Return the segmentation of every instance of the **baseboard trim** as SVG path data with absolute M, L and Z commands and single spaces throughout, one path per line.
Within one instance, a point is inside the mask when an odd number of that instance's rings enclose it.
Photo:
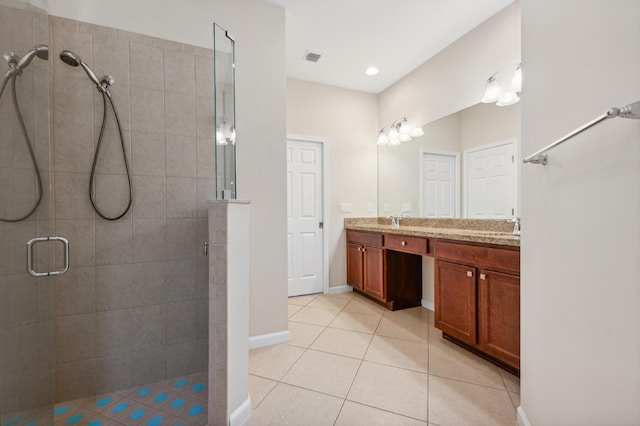
M 435 311 L 435 307 L 434 302 L 424 299 L 422 299 L 421 302 L 422 307 L 423 307 L 431 311 Z
M 531 423 L 530 423 L 522 406 L 518 406 L 517 411 L 517 420 L 518 426 L 531 426 Z
M 286 343 L 290 341 L 290 333 L 287 329 L 286 331 L 284 331 L 249 337 L 249 349 L 252 349 L 269 346 L 281 343 Z
M 336 294 L 352 292 L 353 288 L 349 285 L 345 285 L 345 286 L 334 287 L 330 287 L 328 291 L 328 294 Z
M 251 400 L 249 394 L 246 400 L 230 415 L 229 422 L 229 426 L 241 426 L 245 424 L 250 417 L 252 413 L 251 406 Z

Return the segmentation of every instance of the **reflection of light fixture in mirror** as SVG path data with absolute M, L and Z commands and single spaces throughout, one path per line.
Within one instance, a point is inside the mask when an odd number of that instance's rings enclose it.
M 511 64 L 497 71 L 487 80 L 484 96 L 481 100 L 482 103 L 492 103 L 496 102 L 496 106 L 507 106 L 517 103 L 520 99 L 516 93 L 521 91 L 522 81 L 522 75 L 521 64 Z M 509 76 L 511 76 L 509 87 L 509 89 L 503 89 L 499 81 L 502 80 L 504 86 L 506 86 L 504 79 Z M 504 73 L 508 70 L 511 70 L 512 74 Z
M 223 122 L 222 125 L 217 126 L 216 133 L 216 143 L 219 145 L 226 145 L 230 144 L 235 145 L 236 139 L 236 132 L 235 128 L 232 124 L 228 124 L 225 122 Z
M 411 127 L 406 118 L 394 121 L 392 124 L 383 127 L 380 131 L 377 143 L 379 145 L 385 145 L 396 146 L 409 141 L 414 138 L 424 135 L 423 128 L 419 126 L 414 128 Z M 385 128 L 389 128 L 388 132 L 385 133 Z

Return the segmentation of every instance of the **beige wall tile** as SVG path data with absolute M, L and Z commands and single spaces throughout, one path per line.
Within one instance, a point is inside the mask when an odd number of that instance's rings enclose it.
M 193 54 L 189 53 L 170 50 L 164 50 L 164 64 L 165 84 L 164 88 L 166 92 L 178 93 L 185 95 L 195 96 L 195 59 Z
M 167 295 L 166 300 L 169 302 L 183 301 L 196 299 L 196 260 L 182 260 L 180 261 L 169 261 L 166 263 L 167 279 L 167 283 L 166 287 Z
M 197 240 L 196 236 L 197 222 L 193 219 L 167 219 L 167 260 L 177 260 L 194 258 L 196 255 Z
M 102 311 L 127 308 L 132 306 L 132 294 L 133 280 L 132 265 L 112 265 L 96 266 L 95 272 L 96 311 Z
M 164 177 L 141 176 L 133 176 L 133 190 L 136 195 L 133 204 L 133 218 L 137 220 L 142 219 L 164 219 L 166 216 L 166 185 Z
M 165 115 L 166 133 L 172 135 L 188 136 L 196 138 L 196 118 L 195 95 L 185 95 L 168 92 L 165 92 Z
M 167 189 L 167 218 L 196 218 L 197 187 L 195 178 L 180 178 L 168 177 L 166 181 Z
M 132 339 L 133 331 L 131 327 L 132 319 L 131 311 L 127 309 L 116 310 L 100 312 L 96 313 L 96 357 L 103 357 L 109 355 L 127 353 L 132 351 L 133 343 Z
M 181 302 L 167 303 L 166 332 L 167 345 L 196 340 L 196 302 L 194 300 Z
M 95 314 L 80 315 L 60 317 L 56 318 L 56 362 L 58 366 L 65 363 L 82 361 L 95 358 L 95 339 L 96 323 Z
M 166 141 L 166 175 L 174 177 L 196 177 L 196 139 L 190 136 L 167 134 Z
M 127 264 L 132 262 L 132 247 L 133 225 L 132 220 L 125 220 L 113 222 L 101 220 L 96 223 L 96 265 L 115 264 Z
M 131 309 L 132 344 L 134 352 L 151 348 L 164 347 L 166 343 L 165 329 L 167 316 L 165 304 L 159 304 Z
M 96 359 L 56 366 L 56 401 L 66 401 L 95 395 L 96 391 Z
M 165 121 L 164 95 L 163 91 L 155 89 L 140 88 L 133 86 L 131 89 L 131 117 L 132 123 L 131 130 L 145 132 L 163 132 Z
M 160 176 L 165 176 L 165 135 L 160 133 L 136 132 L 132 132 L 132 154 L 131 158 L 132 172 L 135 175 Z
M 77 267 L 75 268 L 70 268 L 65 274 L 55 278 L 55 303 L 56 315 L 61 316 L 82 314 L 95 312 L 96 306 L 96 300 L 95 271 L 93 267 Z
M 166 302 L 166 264 L 163 262 L 151 262 L 147 263 L 139 263 L 133 265 L 133 282 L 131 302 L 133 307 L 156 305 Z
M 157 220 L 133 220 L 133 263 L 163 261 L 166 259 L 167 233 L 167 227 L 165 218 Z
M 129 41 L 116 39 L 114 29 L 107 29 L 109 37 L 106 37 L 102 34 L 93 33 L 93 68 L 100 79 L 104 75 L 112 75 L 118 84 L 130 85 Z

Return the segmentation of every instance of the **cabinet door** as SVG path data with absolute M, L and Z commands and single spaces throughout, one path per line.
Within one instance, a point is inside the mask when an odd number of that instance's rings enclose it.
M 371 295 L 379 299 L 384 301 L 386 296 L 384 289 L 384 277 L 383 273 L 384 269 L 384 249 L 376 247 L 364 246 L 364 290 Z
M 356 288 L 362 290 L 363 288 L 363 253 L 361 244 L 347 243 L 347 284 L 351 285 Z
M 482 350 L 516 368 L 520 368 L 519 364 L 520 358 L 520 280 L 517 276 L 490 271 L 480 270 L 478 284 L 479 310 L 478 314 L 479 328 L 479 345 Z
M 470 344 L 475 344 L 477 335 L 476 328 L 476 268 L 469 266 L 436 260 L 435 265 L 435 326 L 451 336 Z

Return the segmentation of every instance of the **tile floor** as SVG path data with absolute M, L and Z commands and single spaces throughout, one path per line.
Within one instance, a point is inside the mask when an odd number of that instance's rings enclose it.
M 54 426 L 188 426 L 205 425 L 207 421 L 207 403 L 208 393 L 207 388 L 208 378 L 206 372 L 172 379 L 112 393 L 56 404 L 54 410 Z
M 433 327 L 433 313 L 423 307 L 391 312 L 354 293 L 336 295 L 312 295 L 289 299 L 289 329 L 292 337 L 290 343 L 255 349 L 250 352 L 249 383 L 253 412 L 248 425 L 441 425 L 516 425 L 516 409 L 520 399 L 518 378 L 443 339 L 440 331 Z

